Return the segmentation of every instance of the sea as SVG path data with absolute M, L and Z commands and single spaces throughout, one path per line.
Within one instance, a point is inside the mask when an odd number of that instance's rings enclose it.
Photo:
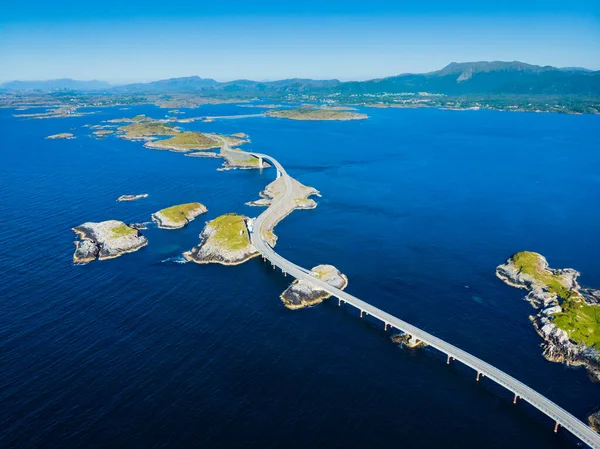
M 91 115 L 43 120 L 16 118 L 13 114 L 42 112 L 46 109 L 0 109 L 0 448 L 566 448 L 583 447 L 566 429 L 553 433 L 554 422 L 523 401 L 513 404 L 512 394 L 458 362 L 446 363 L 446 357 L 432 348 L 410 350 L 394 344 L 381 323 L 332 298 L 310 309 L 286 310 L 279 297 L 292 280 L 257 257 L 239 266 L 185 264 L 181 254 L 197 244 L 205 222 L 229 211 L 255 217 L 262 209 L 246 206 L 275 176 L 274 169 L 217 171 L 223 161 L 143 148 L 142 143 L 112 137 L 93 139 L 90 127 L 109 119 L 145 114 L 156 119 L 171 115 L 167 109 L 149 105 L 81 109 Z M 600 289 L 600 116 L 426 109 L 359 109 L 369 115 L 369 120 L 315 122 L 255 117 L 180 124 L 183 129 L 230 134 L 244 131 L 252 139 L 244 148 L 275 156 L 293 177 L 321 192 L 317 209 L 294 212 L 276 227 L 278 252 L 303 267 L 332 263 L 349 278 L 348 292 L 463 349 L 516 377 L 584 421 L 600 404 L 600 386 L 579 369 L 544 360 L 539 338 L 528 319 L 535 311 L 523 298 L 525 292 L 506 285 L 495 276 L 495 268 L 515 252 L 526 250 L 542 253 L 553 267 L 578 269 L 581 285 Z M 153 211 L 194 200 L 205 204 L 209 211 L 181 230 L 161 230 L 150 224 L 144 232 L 150 243 L 141 250 L 110 260 L 77 265 L 72 262 L 75 236 L 71 228 L 85 222 L 115 219 L 130 223 L 148 222 Z M 246 115 L 261 110 L 228 104 L 185 109 L 182 117 Z M 149 193 L 147 198 L 132 202 L 115 202 L 121 194 Z M 45 136 L 65 132 L 76 134 L 73 140 L 47 140 Z

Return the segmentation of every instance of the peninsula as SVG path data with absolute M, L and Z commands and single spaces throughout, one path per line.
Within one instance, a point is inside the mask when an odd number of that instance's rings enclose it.
M 545 340 L 542 345 L 544 357 L 548 360 L 574 366 L 585 366 L 592 377 L 600 381 L 600 291 L 580 287 L 577 281 L 580 273 L 572 269 L 551 269 L 542 254 L 526 251 L 514 254 L 503 264 L 497 267 L 496 275 L 509 285 L 527 290 L 528 293 L 525 298 L 538 312 L 529 318 L 537 332 Z
M 312 306 L 320 303 L 325 299 L 329 298 L 331 294 L 314 286 L 314 284 L 309 283 L 304 280 L 296 280 L 284 291 L 280 297 L 286 307 L 293 310 Z M 348 283 L 348 278 L 332 265 L 319 265 L 311 268 L 311 273 L 314 277 L 323 281 L 334 287 L 344 290 Z
M 202 241 L 200 245 L 183 254 L 186 260 L 201 264 L 212 263 L 218 263 L 224 265 L 237 265 L 259 255 L 258 251 L 251 244 L 246 223 L 247 217 L 235 214 L 226 214 L 209 221 L 200 235 Z
M 73 262 L 80 264 L 85 264 L 97 259 L 102 260 L 115 258 L 127 253 L 134 252 L 148 244 L 147 239 L 137 230 L 120 221 L 114 220 L 110 220 L 96 223 L 92 222 L 87 222 L 72 229 L 80 240 L 75 241 L 76 250 L 73 256 Z
M 184 227 L 200 215 L 207 212 L 207 208 L 202 204 L 197 202 L 193 202 L 169 207 L 152 214 L 152 220 L 156 222 L 161 229 L 179 229 Z

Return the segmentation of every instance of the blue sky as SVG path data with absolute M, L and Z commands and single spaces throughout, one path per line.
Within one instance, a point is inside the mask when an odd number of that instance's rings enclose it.
M 297 77 L 352 79 L 366 79 L 408 72 L 424 72 L 438 69 L 453 61 L 496 60 L 518 60 L 541 65 L 582 66 L 600 70 L 600 1 L 504 1 L 498 4 L 484 1 L 388 1 L 376 0 L 354 1 L 309 0 L 301 2 L 269 1 L 192 2 L 172 1 L 117 2 L 110 0 L 93 4 L 84 1 L 68 2 L 58 0 L 51 2 L 20 1 L 4 6 L 0 15 L 0 81 L 15 79 L 46 79 L 66 77 L 78 79 L 101 79 L 118 83 L 194 75 L 224 80 L 243 78 L 263 80 Z

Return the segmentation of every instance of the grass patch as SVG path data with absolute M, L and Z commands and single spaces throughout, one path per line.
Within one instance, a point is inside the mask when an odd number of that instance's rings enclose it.
M 161 210 L 158 212 L 170 220 L 177 223 L 183 223 L 187 221 L 186 216 L 197 209 L 202 208 L 202 204 L 195 202 L 172 206 Z
M 210 225 L 216 229 L 216 231 L 212 237 L 220 246 L 229 250 L 234 251 L 246 248 L 250 244 L 248 232 L 244 220 L 242 216 L 235 214 L 227 214 L 216 218 L 210 222 Z
M 540 254 L 534 253 L 534 252 L 525 251 L 515 254 L 513 257 L 513 261 L 516 267 L 523 273 L 531 276 L 538 280 L 546 286 L 548 291 L 556 294 L 563 299 L 569 299 L 572 295 L 579 296 L 576 292 L 571 291 L 565 284 L 567 283 L 561 275 L 553 274 L 543 268 Z
M 113 239 L 114 238 L 124 237 L 126 236 L 138 234 L 136 230 L 125 225 L 126 224 L 122 224 L 120 225 L 115 227 L 111 229 Z
M 173 147 L 184 149 L 205 149 L 216 148 L 220 146 L 218 142 L 202 133 L 198 132 L 187 131 L 175 134 L 173 137 L 153 143 L 154 146 Z
M 560 328 L 566 331 L 572 341 L 583 343 L 588 346 L 600 349 L 600 306 L 590 305 L 584 302 L 583 299 L 578 298 L 563 301 L 562 306 L 563 310 L 561 313 L 554 315 L 554 323 Z

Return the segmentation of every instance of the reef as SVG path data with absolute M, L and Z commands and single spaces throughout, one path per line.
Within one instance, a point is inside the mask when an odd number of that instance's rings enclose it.
M 148 197 L 148 193 L 145 193 L 141 194 L 129 194 L 121 195 L 117 200 L 118 202 L 129 201 L 134 201 L 139 199 Z
M 73 262 L 81 264 L 85 264 L 97 259 L 102 260 L 110 259 L 118 257 L 124 254 L 134 252 L 148 244 L 147 239 L 137 230 L 120 221 L 114 220 L 110 220 L 96 223 L 92 222 L 87 222 L 72 229 L 80 240 L 75 241 L 76 250 L 73 256 Z

